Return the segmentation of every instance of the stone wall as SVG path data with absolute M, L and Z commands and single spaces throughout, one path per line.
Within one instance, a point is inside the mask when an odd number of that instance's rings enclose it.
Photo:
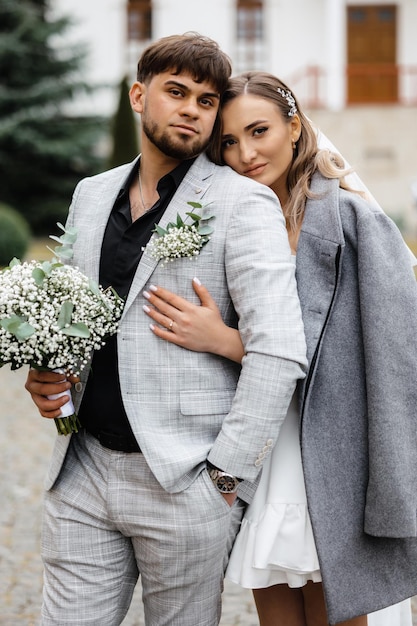
M 387 213 L 395 220 L 407 236 L 415 237 L 417 233 L 417 107 L 383 106 L 367 107 L 352 107 L 339 111 L 310 110 L 306 112 L 309 116 L 331 140 L 358 173 Z

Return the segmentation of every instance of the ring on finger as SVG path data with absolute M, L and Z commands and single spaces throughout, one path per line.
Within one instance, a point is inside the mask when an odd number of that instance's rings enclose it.
M 175 321 L 171 320 L 168 327 L 168 330 L 172 331 L 172 329 L 174 322 Z

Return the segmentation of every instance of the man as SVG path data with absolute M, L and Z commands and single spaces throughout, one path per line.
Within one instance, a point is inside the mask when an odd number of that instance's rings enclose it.
M 141 156 L 132 163 L 81 182 L 75 192 L 67 222 L 78 230 L 73 263 L 104 286 L 111 284 L 126 300 L 119 334 L 94 355 L 90 376 L 78 384 L 86 393 L 73 392 L 84 432 L 57 439 L 47 482 L 42 549 L 45 571 L 43 626 L 57 624 L 114 626 L 121 623 L 127 611 L 137 579 L 141 574 L 147 626 L 214 626 L 220 619 L 220 600 L 224 568 L 243 512 L 244 501 L 250 501 L 260 468 L 274 444 L 298 378 L 302 377 L 306 362 L 303 329 L 284 221 L 275 197 L 269 189 L 210 162 L 203 153 L 217 122 L 220 97 L 230 75 L 230 62 L 214 41 L 195 34 L 163 38 L 150 46 L 138 62 L 138 78 L 130 92 L 132 108 L 141 116 Z M 143 293 L 160 284 L 196 302 L 191 279 L 198 275 L 211 292 L 228 324 L 238 324 L 246 350 L 242 368 L 215 355 L 188 351 L 160 340 L 150 331 Z M 163 227 L 190 211 L 189 200 L 210 208 L 214 231 L 196 258 L 178 258 L 164 266 L 146 247 L 156 223 Z M 43 417 L 58 417 L 63 400 L 47 400 L 47 395 L 70 387 L 69 383 L 56 384 L 59 374 L 30 372 L 26 385 Z M 166 320 L 166 327 L 175 332 L 175 320 Z

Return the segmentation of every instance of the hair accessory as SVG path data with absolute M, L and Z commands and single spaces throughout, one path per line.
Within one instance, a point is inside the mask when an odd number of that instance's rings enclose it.
M 278 86 L 277 91 L 286 101 L 290 109 L 288 112 L 288 117 L 292 117 L 297 113 L 297 109 L 296 105 L 295 100 L 290 90 L 285 90 L 279 87 Z

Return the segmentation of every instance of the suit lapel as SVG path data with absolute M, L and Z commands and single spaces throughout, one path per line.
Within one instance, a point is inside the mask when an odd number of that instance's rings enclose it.
M 115 169 L 110 171 L 103 182 L 88 190 L 89 198 L 90 214 L 86 213 L 80 215 L 80 224 L 85 219 L 87 224 L 88 240 L 91 254 L 85 255 L 81 261 L 87 275 L 97 282 L 99 282 L 99 270 L 101 250 L 105 231 L 111 212 L 120 190 L 125 184 L 128 177 L 132 169 L 137 166 L 137 158 L 132 163 Z M 91 229 L 91 219 L 94 223 L 94 227 Z M 100 210 L 96 210 L 98 206 Z
M 317 173 L 313 178 L 311 187 L 316 197 L 308 199 L 303 224 L 297 249 L 297 283 L 306 333 L 307 354 L 310 364 L 317 349 L 325 328 L 328 317 L 339 283 L 341 261 L 344 245 L 344 239 L 339 210 L 339 189 L 338 180 L 327 180 Z
M 188 171 L 165 211 L 159 223 L 163 228 L 170 222 L 176 221 L 178 212 L 184 220 L 186 213 L 192 208 L 186 203 L 190 201 L 203 203 L 202 200 L 207 190 L 211 186 L 212 174 L 216 166 L 208 160 L 205 155 L 200 155 Z M 159 262 L 149 254 L 145 253 L 142 256 L 132 283 L 124 309 L 124 315 L 149 279 Z

